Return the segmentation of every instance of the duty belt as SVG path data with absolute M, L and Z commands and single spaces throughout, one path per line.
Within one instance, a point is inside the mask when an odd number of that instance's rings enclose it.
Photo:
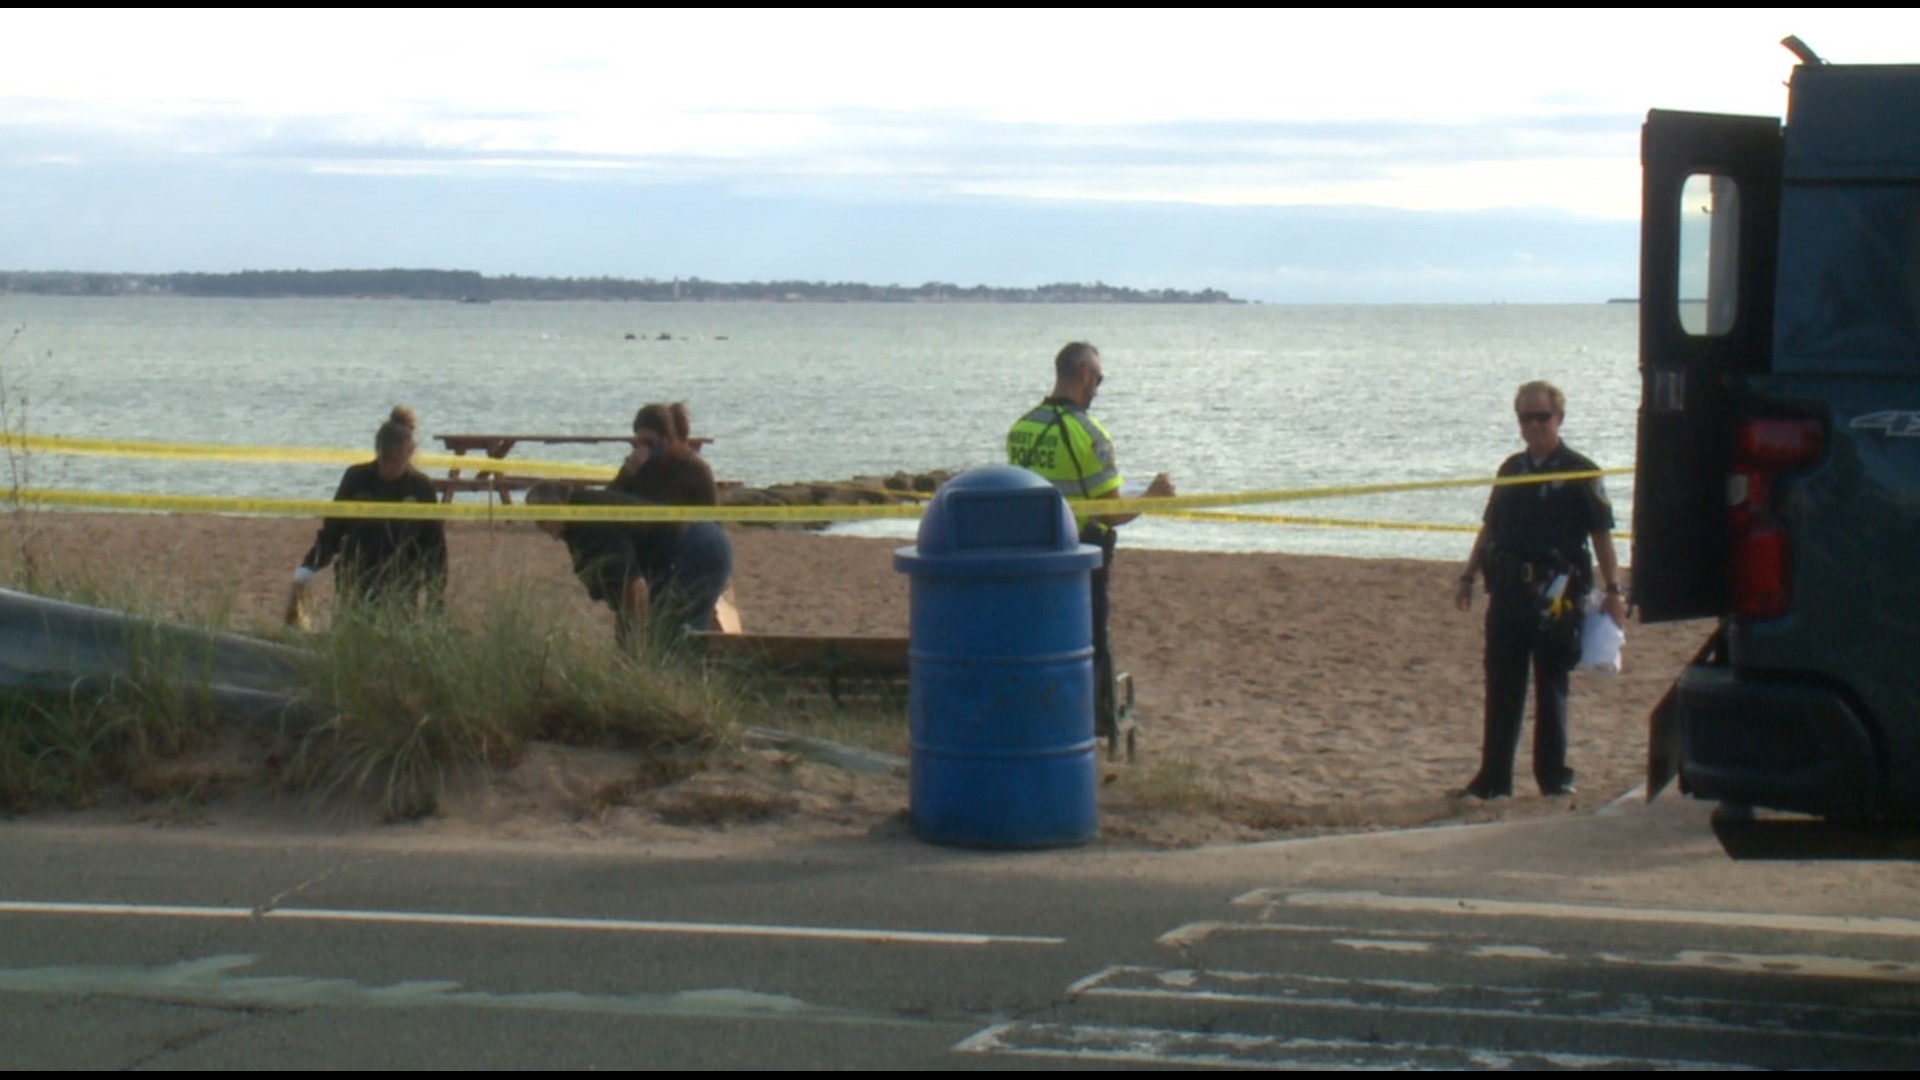
M 1573 568 L 1561 561 L 1528 561 L 1507 553 L 1493 552 L 1485 559 L 1485 571 L 1489 587 L 1541 584 L 1549 582 L 1558 575 L 1571 573 Z

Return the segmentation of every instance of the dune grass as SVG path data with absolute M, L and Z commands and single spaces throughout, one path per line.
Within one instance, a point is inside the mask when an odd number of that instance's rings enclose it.
M 206 689 L 205 654 L 137 636 L 129 644 L 132 663 L 126 674 L 109 678 L 85 678 L 64 687 L 48 685 L 0 692 L 0 810 L 18 811 L 51 804 L 78 807 L 92 804 L 101 783 L 124 779 L 154 761 L 180 754 L 210 739 L 216 726 L 215 710 Z
M 1166 755 L 1145 757 L 1140 764 L 1117 772 L 1117 786 L 1136 806 L 1194 815 L 1230 816 L 1236 802 L 1219 778 L 1187 753 L 1174 753 Z
M 765 723 L 783 732 L 903 757 L 911 752 L 907 701 L 899 694 L 850 695 L 839 701 L 813 687 L 795 685 L 775 677 L 745 672 L 739 683 L 743 695 L 754 704 L 753 714 L 766 718 Z
M 258 772 L 271 783 L 311 795 L 321 804 L 370 805 L 389 821 L 433 813 L 452 776 L 515 763 L 530 739 L 631 750 L 641 759 L 636 771 L 657 779 L 689 775 L 730 742 L 740 707 L 740 692 L 664 644 L 638 660 L 618 652 L 609 635 L 595 634 L 562 611 L 557 598 L 535 595 L 519 584 L 468 595 L 456 615 L 434 616 L 383 609 L 337 609 L 325 631 L 289 639 L 302 653 L 292 691 L 300 702 L 275 733 L 278 744 Z M 0 810 L 89 805 L 108 784 L 126 782 L 138 794 L 138 776 L 163 760 L 221 738 L 222 719 L 208 690 L 208 658 L 178 646 L 141 647 L 137 630 L 130 640 L 131 670 L 122 677 L 82 680 L 72 686 L 0 692 Z M 138 595 L 49 574 L 43 563 L 32 582 L 43 595 L 148 614 Z M 207 630 L 225 629 L 216 604 L 193 621 Z
M 379 610 L 338 610 L 329 631 L 319 636 L 303 675 L 308 698 L 325 718 L 299 736 L 287 776 L 293 786 L 329 797 L 349 795 L 370 800 L 388 820 L 430 814 L 455 769 L 510 766 L 534 739 L 638 751 L 645 758 L 681 762 L 687 772 L 727 743 L 737 715 L 732 689 L 664 645 L 637 659 L 623 654 L 612 644 L 569 627 L 535 597 L 522 592 L 499 593 L 458 620 Z

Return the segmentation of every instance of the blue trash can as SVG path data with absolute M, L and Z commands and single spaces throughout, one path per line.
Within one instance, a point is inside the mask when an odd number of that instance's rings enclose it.
M 932 843 L 970 847 L 1027 848 L 1082 844 L 1097 835 L 1090 575 L 1102 558 L 1097 547 L 1079 544 L 1076 522 L 1065 500 L 1046 480 L 1022 468 L 991 466 L 966 472 L 945 485 L 930 502 L 919 528 L 917 545 L 896 551 L 895 569 L 910 575 L 910 636 L 911 818 L 917 835 Z

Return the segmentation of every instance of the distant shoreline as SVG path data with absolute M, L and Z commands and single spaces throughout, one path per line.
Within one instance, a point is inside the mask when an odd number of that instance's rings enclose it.
M 1032 287 L 962 286 L 938 281 L 912 286 L 835 282 L 719 282 L 700 279 L 547 278 L 512 275 L 491 277 L 471 271 L 384 269 L 380 270 L 250 271 L 228 274 L 182 273 L 156 274 L 31 271 L 0 272 L 0 295 L 101 296 L 175 296 L 228 298 L 405 299 L 483 304 L 495 301 L 544 301 L 593 300 L 645 302 L 751 301 L 785 303 L 1010 303 L 1245 304 L 1220 290 L 1137 289 L 1103 283 L 1058 283 Z

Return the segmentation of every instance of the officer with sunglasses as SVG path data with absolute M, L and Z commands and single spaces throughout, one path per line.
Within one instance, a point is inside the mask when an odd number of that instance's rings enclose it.
M 1535 691 L 1534 776 L 1544 796 L 1573 795 L 1575 772 L 1567 766 L 1569 673 L 1579 659 L 1578 630 L 1597 561 L 1605 596 L 1604 611 L 1622 626 L 1626 615 L 1611 532 L 1615 520 L 1601 477 L 1494 486 L 1477 539 L 1456 588 L 1456 605 L 1470 610 L 1475 582 L 1483 575 L 1489 596 L 1485 652 L 1486 699 L 1481 768 L 1457 796 L 1489 800 L 1511 795 L 1515 754 L 1523 722 L 1530 671 Z M 1563 444 L 1558 434 L 1564 415 L 1565 395 L 1550 383 L 1535 380 L 1519 387 L 1513 404 L 1526 449 L 1508 458 L 1498 469 L 1498 477 L 1598 472 L 1597 464 Z
M 1119 497 L 1123 485 L 1112 442 L 1104 427 L 1087 412 L 1105 376 L 1099 351 L 1087 342 L 1072 342 L 1062 348 L 1055 358 L 1056 380 L 1051 394 L 1012 425 L 1007 438 L 1008 463 L 1037 473 L 1073 502 Z M 1115 528 L 1138 515 L 1094 515 L 1075 505 L 1081 542 L 1098 546 L 1104 555 L 1100 566 L 1091 573 L 1091 594 L 1096 736 L 1110 738 L 1118 726 L 1118 707 L 1114 690 L 1114 667 L 1108 633 L 1108 578 L 1116 541 Z M 1172 481 L 1163 473 L 1157 474 L 1142 494 L 1157 497 L 1174 495 Z

